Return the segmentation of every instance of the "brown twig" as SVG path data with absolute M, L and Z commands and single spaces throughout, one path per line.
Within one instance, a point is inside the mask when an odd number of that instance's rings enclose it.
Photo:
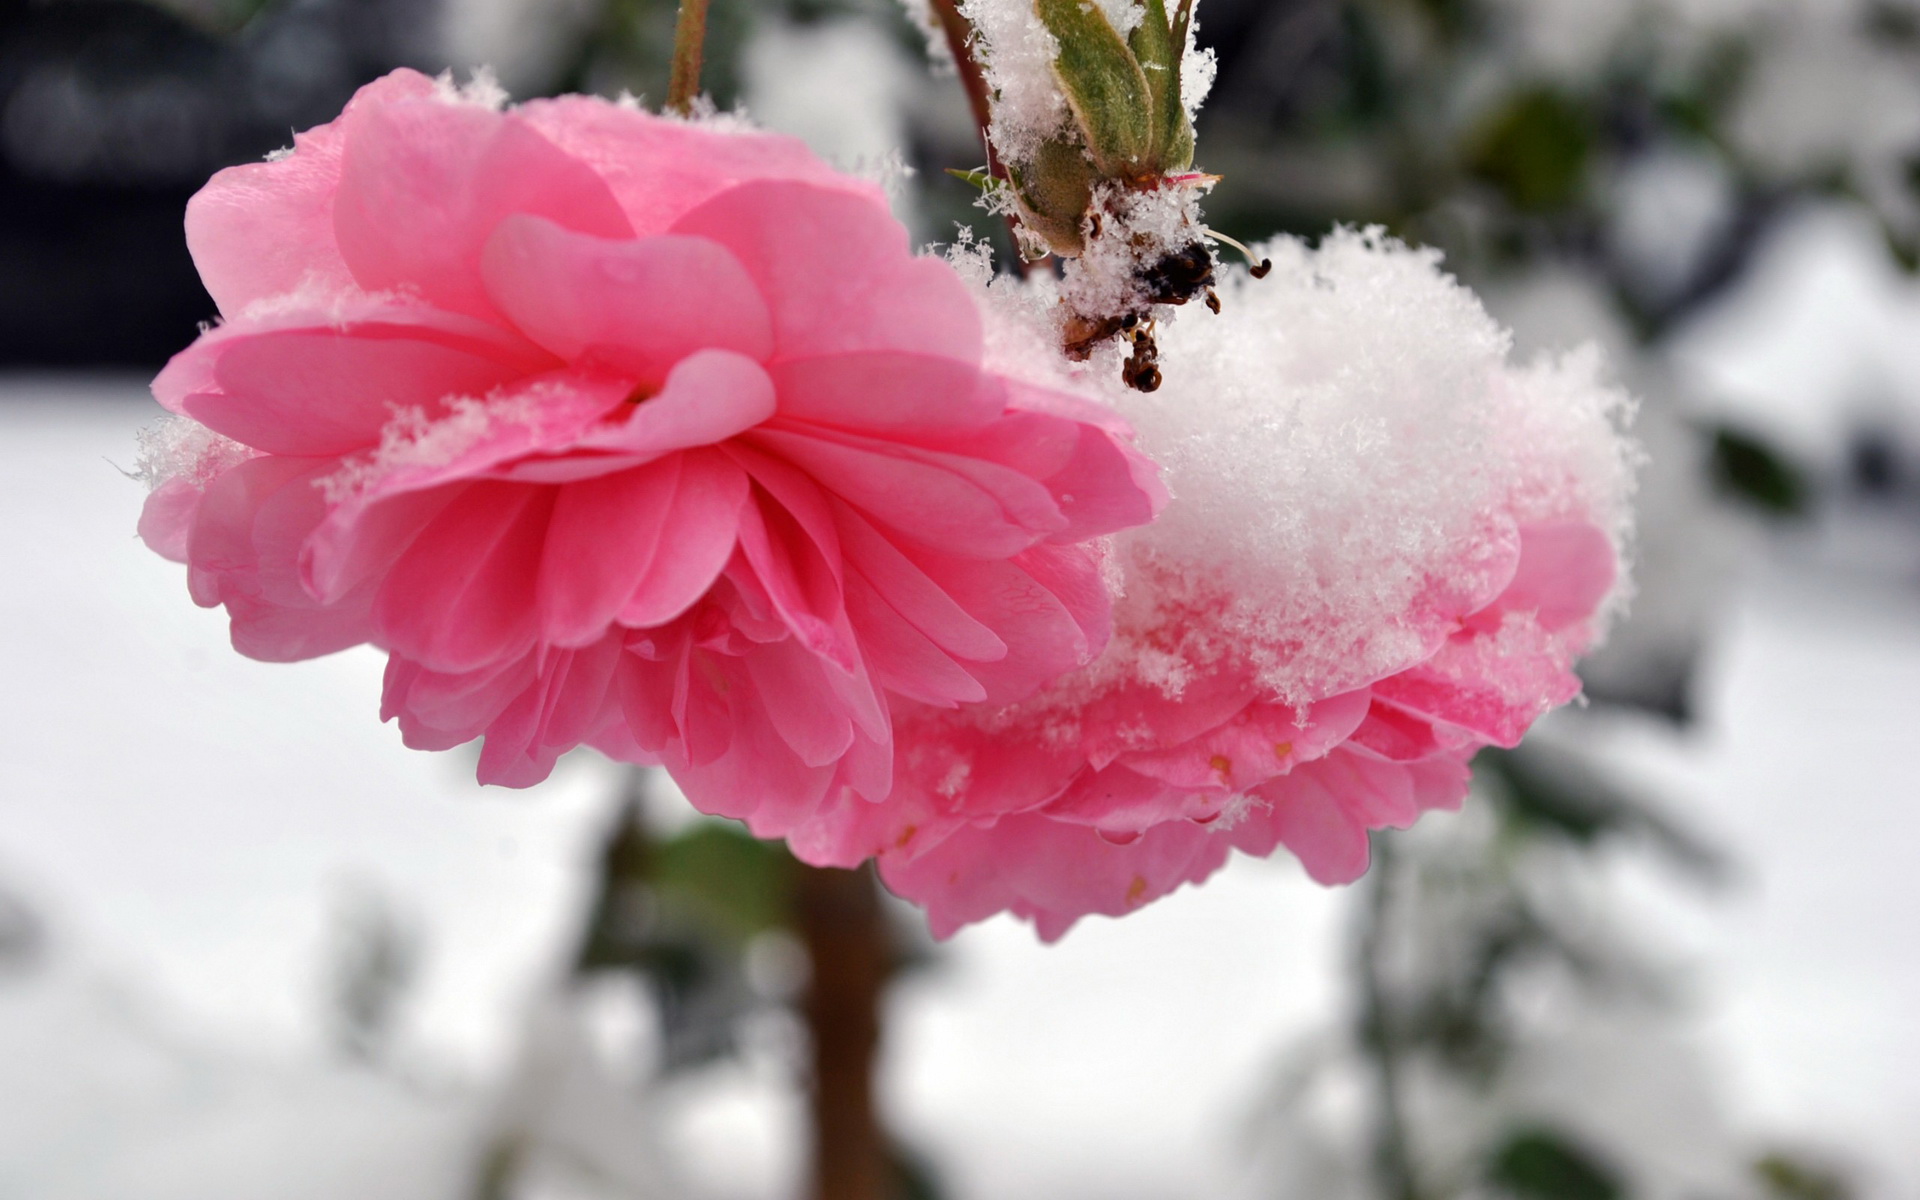
M 959 11 L 955 0 L 931 0 L 938 17 L 963 86 L 988 160 L 989 171 L 997 178 L 1005 178 L 1004 171 L 997 161 L 989 136 L 991 114 L 989 93 L 983 71 L 973 51 L 971 25 Z
M 996 153 L 990 137 L 991 99 L 983 69 L 974 51 L 973 28 L 958 8 L 958 0 L 930 0 L 940 23 L 969 103 L 987 162 L 989 176 L 1003 182 L 1009 181 L 1006 169 Z M 1017 272 L 1024 278 L 1030 265 L 1020 252 L 1021 244 L 1018 218 L 1009 211 L 1005 217 L 1014 252 L 1013 259 Z
M 794 899 L 799 930 L 811 960 L 811 980 L 803 1010 L 812 1043 L 813 1200 L 885 1200 L 891 1190 L 887 1142 L 878 1120 L 873 1089 L 874 1066 L 879 1047 L 882 995 L 892 968 L 892 947 L 872 872 L 798 866 Z
M 709 0 L 681 0 L 676 26 L 666 110 L 684 117 L 692 114 L 694 101 L 699 94 Z

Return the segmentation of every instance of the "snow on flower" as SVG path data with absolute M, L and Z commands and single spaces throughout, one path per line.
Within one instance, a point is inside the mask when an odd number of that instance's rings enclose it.
M 985 370 L 980 306 L 946 261 L 914 257 L 877 188 L 830 170 L 796 141 L 575 96 L 517 107 L 401 70 L 363 89 L 336 121 L 298 136 L 293 153 L 219 173 L 188 208 L 188 244 L 224 319 L 170 363 L 153 384 L 158 400 L 190 425 L 149 441 L 158 483 L 141 522 L 149 545 L 188 566 L 192 597 L 230 613 L 234 646 L 251 657 L 285 662 L 368 642 L 389 653 L 383 710 L 413 747 L 442 750 L 483 736 L 482 781 L 534 784 L 575 744 L 669 769 L 698 807 L 783 836 L 825 805 L 878 807 L 892 789 L 894 709 L 1013 702 L 1102 649 L 1110 616 L 1091 539 L 1149 520 L 1162 493 L 1113 414 L 1054 389 Z
M 899 709 L 895 800 L 883 810 L 847 805 L 816 820 L 846 862 L 877 852 L 888 885 L 926 907 L 939 934 L 1005 910 L 1033 921 L 1049 940 L 1087 913 L 1122 914 L 1220 868 L 1233 848 L 1262 857 L 1286 845 L 1322 883 L 1351 881 L 1366 869 L 1369 830 L 1410 825 L 1422 811 L 1459 804 L 1477 748 L 1514 745 L 1537 717 L 1579 693 L 1571 662 L 1594 642 L 1620 596 L 1634 453 L 1618 432 L 1630 402 L 1598 379 L 1592 354 L 1514 367 L 1505 334 L 1427 252 L 1348 230 L 1312 250 L 1286 239 L 1266 247 L 1277 267 L 1264 282 L 1233 276 L 1222 315 L 1183 317 L 1165 339 L 1166 388 L 1152 395 L 1108 389 L 1162 469 L 1173 499 L 1155 524 L 1113 537 L 1107 579 L 1115 596 L 1114 637 L 1099 660 L 1013 705 Z M 1000 281 L 989 290 L 1003 310 L 990 359 L 1039 365 L 1053 288 Z

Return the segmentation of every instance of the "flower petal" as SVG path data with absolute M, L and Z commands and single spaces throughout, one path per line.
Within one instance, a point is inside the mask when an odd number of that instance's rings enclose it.
M 233 319 L 255 302 L 304 288 L 332 295 L 354 287 L 352 276 L 340 254 L 334 235 L 333 202 L 339 183 L 345 114 L 401 101 L 433 96 L 434 81 L 413 70 L 398 70 L 359 89 L 340 120 L 295 135 L 293 154 L 273 160 L 222 169 L 188 202 L 185 223 L 187 244 L 204 285 L 226 318 Z
M 679 474 L 670 504 L 660 515 L 663 535 L 634 587 L 616 614 L 617 622 L 636 629 L 662 625 L 686 611 L 707 592 L 732 557 L 741 534 L 743 515 L 750 507 L 748 478 L 735 464 L 710 449 L 678 454 Z
M 937 435 L 949 437 L 978 430 L 999 418 L 1005 409 L 1005 387 L 970 362 L 946 356 L 890 350 L 877 350 L 780 361 L 770 368 L 779 392 L 782 417 L 874 436 L 914 439 Z
M 445 398 L 479 396 L 524 373 L 524 364 L 509 364 L 470 348 L 414 335 L 411 330 L 388 326 L 351 329 L 302 329 L 263 333 L 226 343 L 213 367 L 214 390 L 187 395 L 181 406 L 186 414 L 232 439 L 272 454 L 341 455 L 378 444 L 382 429 L 402 410 L 440 415 Z
M 906 230 L 872 197 L 808 183 L 757 180 L 724 191 L 676 220 L 673 232 L 710 238 L 731 250 L 758 284 L 772 311 L 777 360 L 875 350 L 891 350 L 947 357 L 971 364 L 979 362 L 984 341 L 978 307 L 953 269 L 942 260 L 911 256 Z
M 596 98 L 574 95 L 528 101 L 516 114 L 576 160 L 588 164 L 611 190 L 639 235 L 663 234 L 677 218 L 714 196 L 748 181 L 771 179 L 799 180 L 852 194 L 883 209 L 887 200 L 879 187 L 833 169 L 796 137 L 661 118 L 634 107 L 611 105 Z
M 500 664 L 531 651 L 538 631 L 534 589 L 549 516 L 554 502 L 554 488 L 485 481 L 469 486 L 426 527 L 400 557 L 382 584 L 374 605 L 374 617 L 381 643 L 439 673 L 462 673 Z
M 1017 471 L 980 459 L 925 450 L 913 446 L 773 423 L 755 431 L 748 441 L 797 465 L 830 491 L 902 538 L 950 553 L 985 559 L 1005 559 L 1062 528 L 1067 523 L 1045 488 Z
M 757 361 L 769 357 L 773 344 L 769 312 L 750 277 L 734 256 L 716 242 L 681 235 L 613 240 L 576 233 L 541 217 L 514 215 L 502 220 L 485 247 L 481 267 L 488 291 L 502 312 L 526 335 L 570 363 L 591 359 L 651 387 L 658 387 L 674 364 L 699 349 L 716 348 L 735 351 Z
M 411 290 L 437 306 L 489 320 L 501 319 L 480 277 L 481 251 L 497 225 L 510 214 L 527 213 L 545 217 L 568 229 L 605 237 L 630 237 L 634 231 L 609 190 L 591 168 L 566 154 L 520 118 L 474 105 L 426 97 L 348 111 L 341 120 L 344 139 L 333 225 L 340 253 L 358 283 L 369 291 Z

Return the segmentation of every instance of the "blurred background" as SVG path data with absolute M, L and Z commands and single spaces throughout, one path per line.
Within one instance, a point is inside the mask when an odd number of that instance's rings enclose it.
M 1003 918 L 935 946 L 911 909 L 822 896 L 782 853 L 694 815 L 666 782 L 580 754 L 531 793 L 477 789 L 468 756 L 411 754 L 375 718 L 380 659 L 368 650 L 287 668 L 240 660 L 170 566 L 134 541 L 136 432 L 159 416 L 144 382 L 213 315 L 180 236 L 183 203 L 214 169 L 272 152 L 391 67 L 492 71 L 518 99 L 568 90 L 663 95 L 673 0 L 0 0 L 0 731 L 0 1200 L 787 1200 L 807 1194 L 817 1078 L 837 1053 L 824 982 L 861 979 L 878 1024 L 878 1105 L 893 1200 L 1867 1200 L 1920 1197 L 1920 796 L 1912 766 L 1920 683 L 1920 3 L 1881 0 L 1201 0 L 1197 18 L 1221 71 L 1200 123 L 1200 166 L 1223 175 L 1209 220 L 1246 240 L 1369 222 L 1438 248 L 1531 354 L 1594 342 L 1643 402 L 1639 593 L 1631 618 L 1586 671 L 1590 703 L 1546 722 L 1519 753 L 1483 756 L 1467 811 L 1376 840 L 1376 869 L 1353 889 L 1315 888 L 1290 861 L 1246 862 L 1119 923 L 1094 917 L 1052 948 Z M 960 87 L 895 0 L 714 0 L 706 82 L 715 98 L 855 169 L 885 174 L 919 242 L 1004 234 L 945 170 L 982 159 Z

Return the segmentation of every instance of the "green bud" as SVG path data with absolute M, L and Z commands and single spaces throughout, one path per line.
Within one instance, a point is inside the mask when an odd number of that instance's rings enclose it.
M 1030 162 L 1009 167 L 1009 177 L 1020 208 L 1021 223 L 1047 243 L 1054 252 L 1072 257 L 1084 249 L 1083 221 L 1092 201 L 1095 168 L 1079 144 L 1051 140 L 1043 145 Z
M 1090 0 L 1033 0 L 1036 13 L 1061 47 L 1053 66 L 1100 177 L 1139 180 L 1158 173 L 1154 161 L 1154 95 L 1139 61 L 1099 7 Z

